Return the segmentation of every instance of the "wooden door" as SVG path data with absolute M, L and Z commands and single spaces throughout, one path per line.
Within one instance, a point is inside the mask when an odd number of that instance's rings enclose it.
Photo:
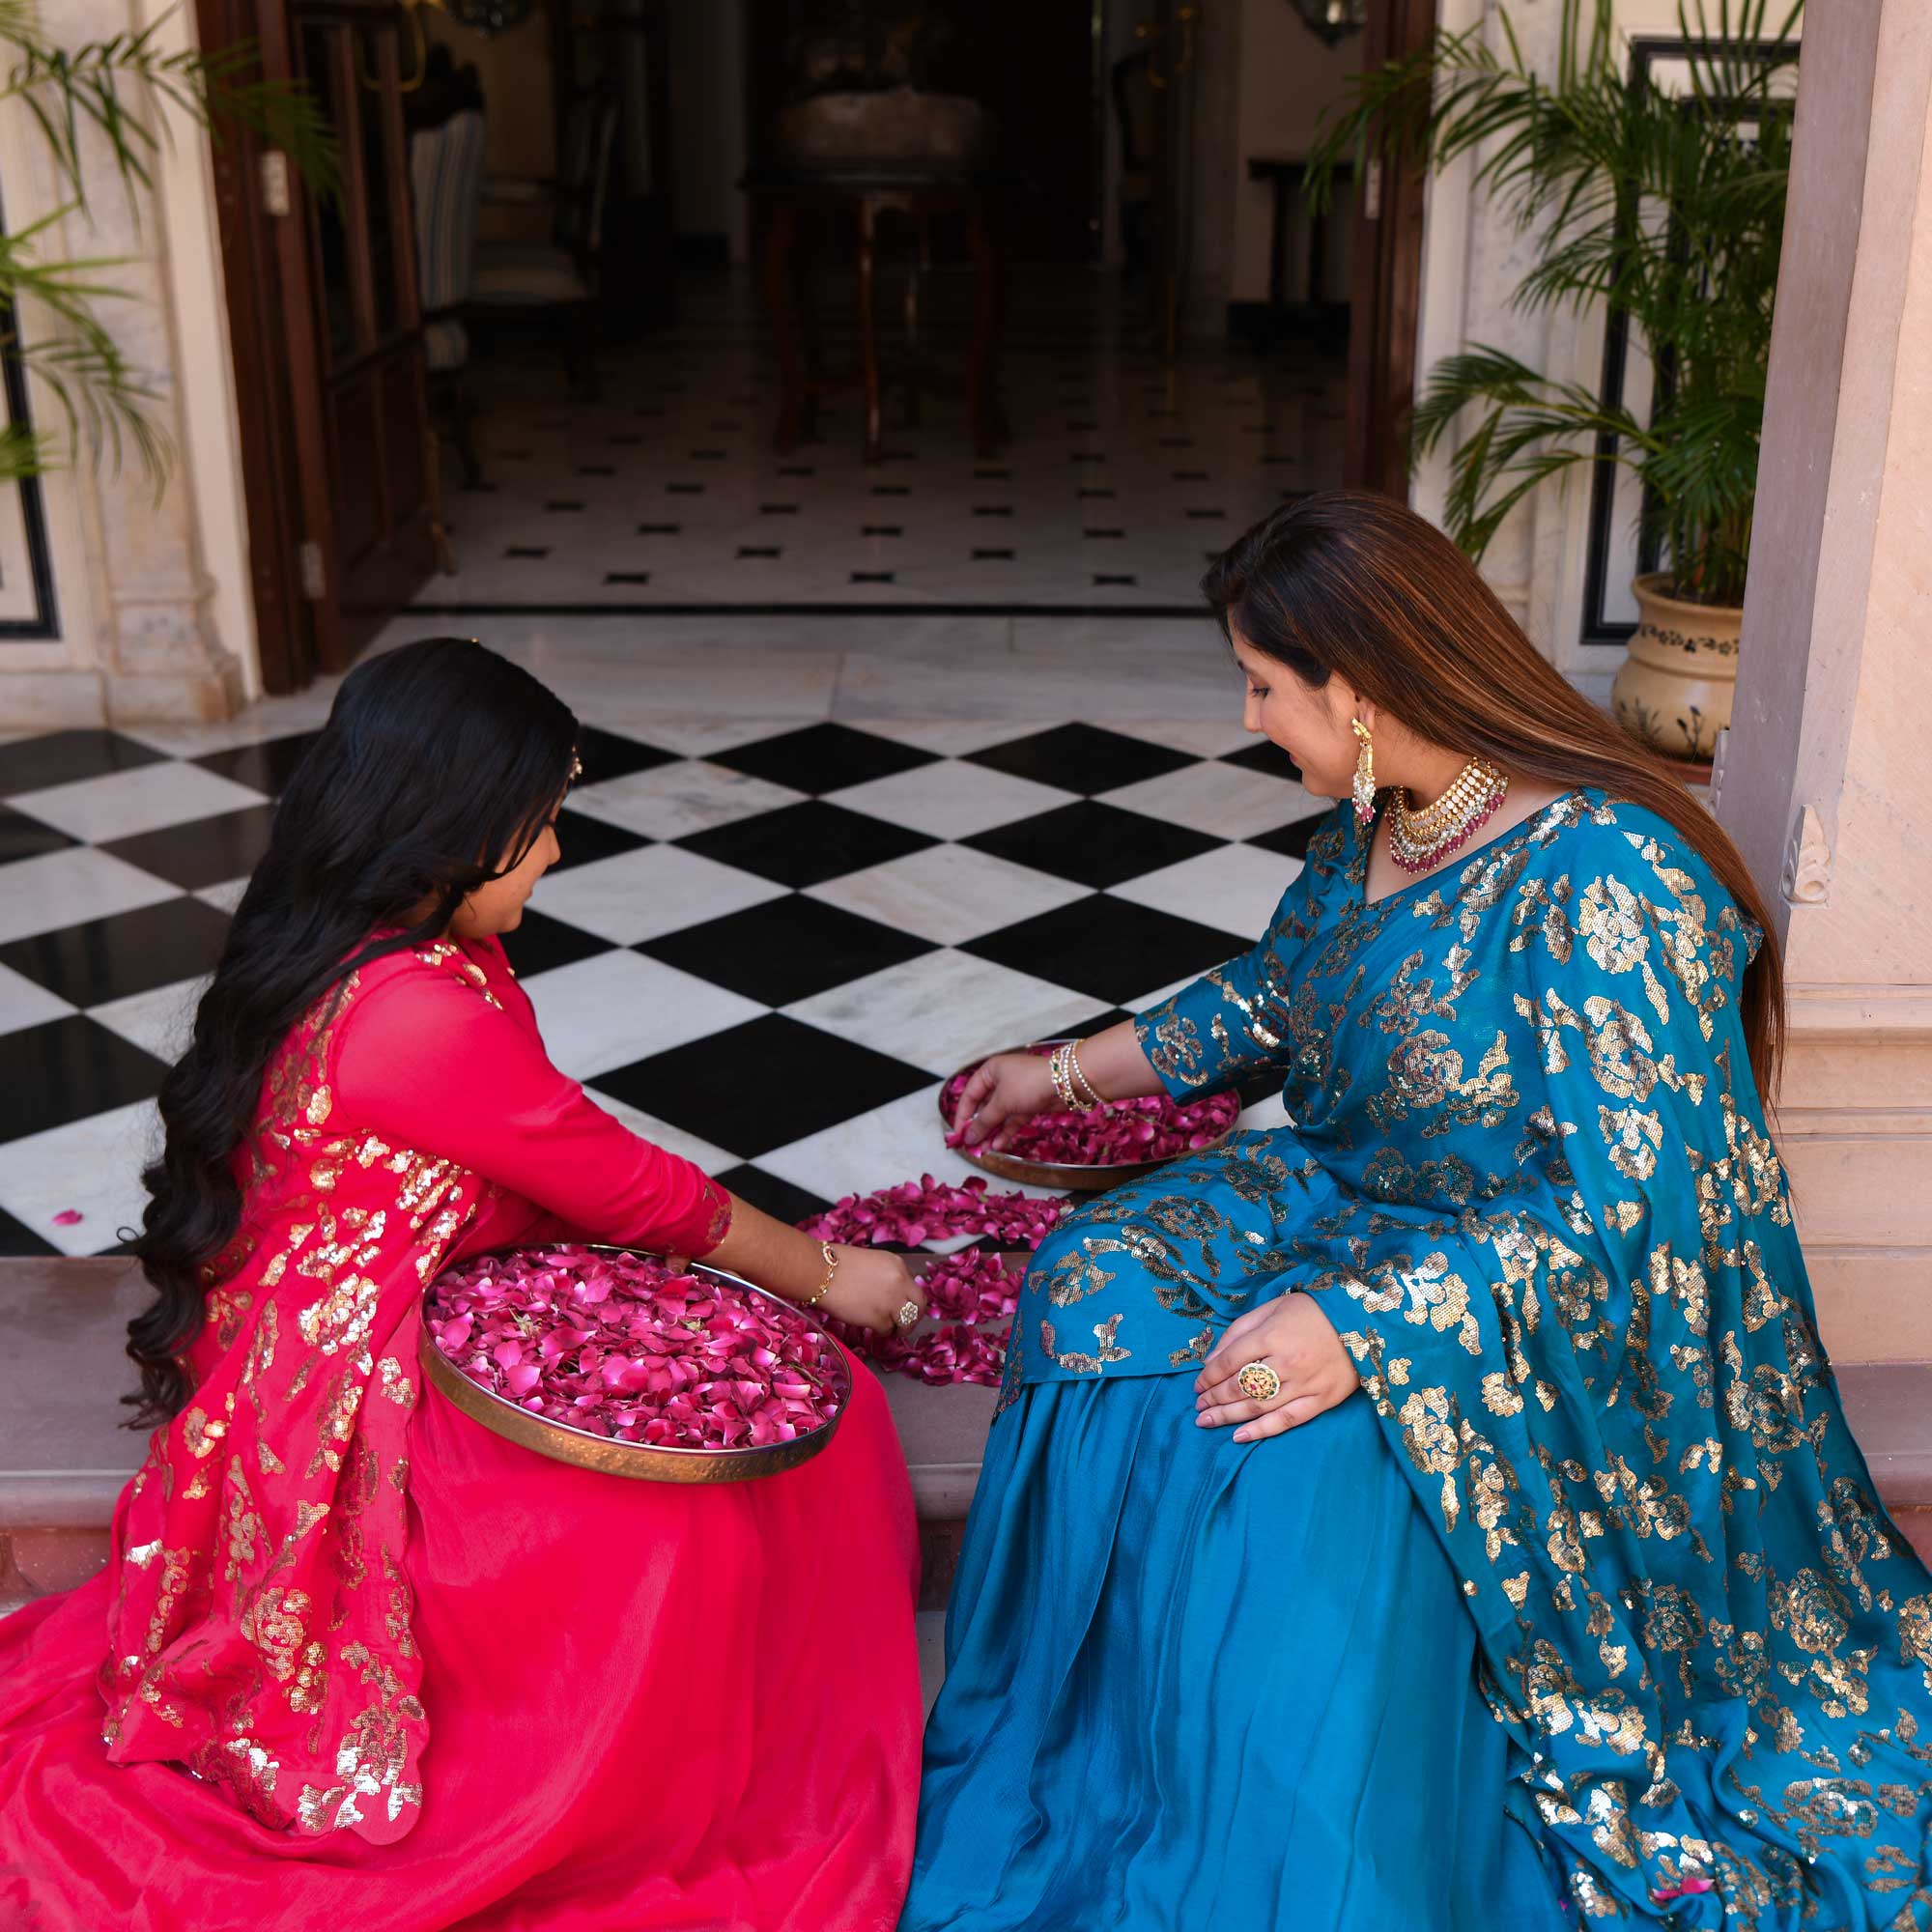
M 409 600 L 437 564 L 444 538 L 421 337 L 413 216 L 402 98 L 406 60 L 413 73 L 424 53 L 422 41 L 405 10 L 384 0 L 288 0 L 285 11 L 293 72 L 309 87 L 335 130 L 341 151 L 341 193 L 334 201 L 307 197 L 298 241 L 306 256 L 315 431 L 327 462 L 310 493 L 310 536 L 321 551 L 318 624 L 324 665 L 340 668 L 384 620 Z
M 1414 400 L 1426 177 L 1416 162 L 1371 156 L 1366 162 L 1356 200 L 1344 466 L 1344 482 L 1407 500 L 1409 484 L 1406 425 Z M 1424 49 L 1435 27 L 1436 0 L 1371 0 L 1362 54 L 1365 71 Z
M 204 47 L 254 43 L 265 78 L 306 83 L 335 131 L 341 152 L 341 193 L 328 201 L 310 195 L 280 156 L 239 134 L 226 134 L 213 159 L 242 438 L 256 620 L 265 682 L 271 693 L 298 690 L 317 674 L 344 669 L 377 627 L 409 601 L 439 560 L 444 542 L 435 447 L 430 434 L 402 97 L 421 47 L 408 12 L 387 0 L 197 0 Z

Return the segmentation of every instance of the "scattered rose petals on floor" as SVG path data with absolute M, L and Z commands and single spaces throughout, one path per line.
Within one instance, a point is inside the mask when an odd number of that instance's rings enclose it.
M 80 1224 L 85 1217 L 80 1210 L 69 1208 L 52 1215 L 52 1225 L 59 1227 L 71 1227 Z
M 822 1213 L 798 1224 L 812 1238 L 845 1244 L 918 1248 L 929 1242 L 965 1236 L 989 1238 L 1002 1247 L 1035 1249 L 1064 1212 L 1062 1202 L 1031 1197 L 1019 1192 L 992 1192 L 986 1180 L 976 1176 L 957 1187 L 927 1175 L 869 1194 L 846 1196 Z
M 882 1372 L 902 1374 L 914 1379 L 935 1385 L 968 1382 L 996 1386 L 1003 1378 L 1008 1341 L 1022 1278 L 1021 1271 L 999 1254 L 982 1250 L 967 1250 L 932 1261 L 923 1277 L 931 1316 L 940 1325 L 884 1337 L 836 1321 L 830 1324 L 855 1352 L 861 1352 Z
M 435 1345 L 469 1380 L 550 1420 L 626 1442 L 689 1449 L 743 1448 L 785 1442 L 827 1426 L 838 1412 L 844 1371 L 834 1345 L 802 1314 L 638 1256 L 598 1254 L 578 1245 L 474 1258 L 444 1273 L 432 1288 L 424 1315 Z
M 1233 1094 L 1219 1094 L 1201 1100 L 1179 1102 L 1166 1095 L 1136 1097 L 1110 1102 L 1087 1111 L 1050 1111 L 1008 1121 L 1009 1137 L 1001 1151 L 1019 1159 L 1074 1166 L 1105 1166 L 1162 1161 L 1210 1147 L 1231 1129 L 1239 1112 L 1239 1099 Z M 973 1067 L 952 1075 L 943 1092 L 941 1106 L 946 1119 L 952 1120 Z M 963 1148 L 962 1135 L 948 1131 L 946 1145 Z

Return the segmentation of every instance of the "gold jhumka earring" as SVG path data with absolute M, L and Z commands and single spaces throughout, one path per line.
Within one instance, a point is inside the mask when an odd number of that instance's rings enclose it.
M 1375 816 L 1376 786 L 1375 782 L 1372 734 L 1359 718 L 1351 721 L 1353 730 L 1359 742 L 1359 752 L 1353 779 L 1352 791 L 1353 805 L 1358 823 L 1366 828 Z

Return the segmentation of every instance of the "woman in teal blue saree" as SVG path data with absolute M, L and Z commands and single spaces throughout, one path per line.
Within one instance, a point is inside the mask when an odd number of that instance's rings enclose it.
M 1288 506 L 1234 546 L 1206 581 L 1249 685 L 1248 723 L 1285 746 L 1312 790 L 1343 795 L 1359 755 L 1367 814 L 1337 807 L 1257 948 L 1049 1071 L 1029 1055 L 989 1062 L 961 1105 L 975 1138 L 1052 1100 L 1040 1085 L 1189 1095 L 1278 1076 L 1290 1126 L 1250 1132 L 1102 1197 L 1055 1230 L 1029 1273 L 949 1617 L 946 1682 L 928 1727 L 918 1859 L 901 1932 L 1236 1926 L 1269 1932 L 1520 1932 L 1588 1923 L 1780 1932 L 1932 1928 L 1932 1579 L 1887 1518 L 1839 1408 L 1759 1091 L 1775 1064 L 1781 993 L 1762 906 L 1734 847 L 1697 804 L 1547 667 L 1445 539 L 1385 500 L 1334 495 Z

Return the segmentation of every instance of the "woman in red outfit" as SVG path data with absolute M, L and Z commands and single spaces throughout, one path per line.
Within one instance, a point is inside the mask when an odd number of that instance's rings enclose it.
M 822 1249 L 618 1124 L 552 1066 L 499 942 L 558 848 L 553 821 L 576 769 L 577 722 L 543 686 L 479 645 L 447 639 L 381 657 L 355 670 L 290 785 L 161 1108 L 167 1133 L 138 1250 L 158 1299 L 130 1330 L 155 1435 L 120 1503 L 105 1575 L 0 1623 L 0 1925 L 52 1932 L 493 1928 L 555 1932 L 883 1932 L 896 1920 L 911 1856 L 920 1730 L 910 1492 L 880 1391 L 866 1373 L 829 1449 L 791 1473 L 716 1490 L 635 1484 L 550 1463 L 487 1432 L 422 1385 L 416 1357 L 422 1287 L 455 1259 L 508 1243 L 588 1237 L 706 1257 L 783 1294 L 881 1329 L 919 1297 L 901 1263 L 872 1251 Z

